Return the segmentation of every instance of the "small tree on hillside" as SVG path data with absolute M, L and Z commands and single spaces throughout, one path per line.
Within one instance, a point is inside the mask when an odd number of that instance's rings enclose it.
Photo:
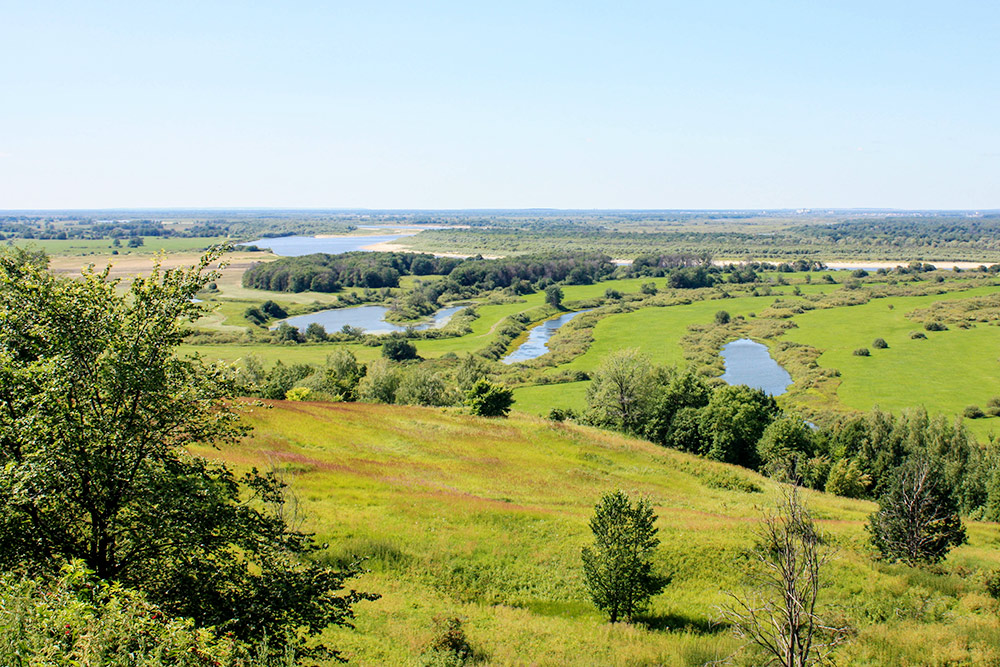
M 465 403 L 469 406 L 472 414 L 485 417 L 506 417 L 514 401 L 513 396 L 513 391 L 502 384 L 494 383 L 482 377 L 472 387 L 468 392 Z
M 605 494 L 597 504 L 590 526 L 595 538 L 594 547 L 584 547 L 581 553 L 586 586 L 595 605 L 608 614 L 612 623 L 624 619 L 631 622 L 635 615 L 645 609 L 651 596 L 660 592 L 668 581 L 654 574 L 650 558 L 659 541 L 655 524 L 656 517 L 647 499 L 641 498 L 633 504 L 627 494 L 620 490 Z
M 962 524 L 956 500 L 943 481 L 943 477 L 928 460 L 912 460 L 899 467 L 887 492 L 879 501 L 880 509 L 870 516 L 868 528 L 874 545 L 883 559 L 893 562 L 900 561 L 910 565 L 939 563 L 951 549 L 968 541 Z

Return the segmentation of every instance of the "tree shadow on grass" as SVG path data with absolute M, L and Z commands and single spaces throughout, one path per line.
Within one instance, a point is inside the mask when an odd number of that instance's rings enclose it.
M 681 613 L 652 613 L 635 616 L 635 623 L 654 631 L 685 631 L 700 635 L 713 635 L 729 631 L 730 624 L 720 621 L 714 621 L 708 618 L 691 616 Z

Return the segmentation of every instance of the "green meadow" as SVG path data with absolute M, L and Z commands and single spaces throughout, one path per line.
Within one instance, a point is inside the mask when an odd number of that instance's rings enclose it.
M 248 418 L 255 431 L 241 444 L 200 452 L 242 466 L 270 466 L 289 481 L 306 528 L 330 544 L 318 557 L 341 565 L 361 556 L 369 572 L 352 584 L 359 589 L 379 592 L 383 599 L 357 605 L 356 631 L 330 629 L 327 636 L 357 665 L 418 664 L 435 635 L 435 618 L 460 617 L 471 643 L 486 665 L 701 665 L 737 654 L 734 665 L 760 664 L 757 655 L 738 653 L 739 643 L 720 620 L 718 605 L 742 585 L 747 548 L 761 512 L 778 498 L 779 486 L 746 470 L 712 462 L 603 431 L 547 421 L 515 412 L 507 421 L 476 418 L 453 410 L 380 405 L 276 402 L 270 408 L 255 407 Z M 1000 620 L 997 603 L 983 591 L 983 572 L 1000 566 L 1000 528 L 992 524 L 969 524 L 970 543 L 954 550 L 942 566 L 930 570 L 874 564 L 869 557 L 863 525 L 874 504 L 805 491 L 805 499 L 837 553 L 827 573 L 822 612 L 852 628 L 852 639 L 836 653 L 835 665 L 930 665 L 995 664 L 1000 658 Z M 651 498 L 661 541 L 654 563 L 672 581 L 636 625 L 609 625 L 590 603 L 582 585 L 579 550 L 591 540 L 586 523 L 600 494 L 618 488 Z

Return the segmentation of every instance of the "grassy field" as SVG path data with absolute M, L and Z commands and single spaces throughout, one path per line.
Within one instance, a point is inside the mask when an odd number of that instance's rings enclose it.
M 44 250 L 48 255 L 71 256 L 86 256 L 97 255 L 115 258 L 134 255 L 152 255 L 159 252 L 196 252 L 226 241 L 226 237 L 172 237 L 144 236 L 144 245 L 134 248 L 128 247 L 127 239 L 120 241 L 120 247 L 114 248 L 112 239 L 70 239 L 66 240 L 52 239 L 16 239 L 14 244 L 24 247 L 32 247 Z M 112 250 L 117 250 L 119 255 L 111 256 Z
M 817 361 L 821 366 L 838 369 L 842 376 L 837 398 L 852 408 L 867 410 L 877 405 L 882 409 L 893 410 L 923 405 L 931 411 L 958 415 L 971 403 L 984 407 L 989 398 L 1000 395 L 1000 361 L 998 357 L 1000 329 L 984 324 L 968 329 L 953 328 L 942 332 L 924 332 L 927 339 L 910 339 L 910 332 L 924 330 L 919 324 L 906 317 L 907 313 L 935 302 L 995 294 L 999 288 L 985 287 L 951 294 L 877 299 L 863 305 L 807 312 L 793 317 L 796 327 L 781 338 L 810 345 L 824 351 Z M 967 424 L 981 439 L 992 431 L 1000 432 L 1000 419 L 966 420 Z M 875 349 L 871 343 L 880 336 L 888 343 L 888 349 Z M 864 347 L 870 349 L 871 357 L 853 356 L 853 350 Z
M 731 656 L 739 646 L 724 625 L 715 624 L 726 591 L 739 589 L 743 578 L 741 554 L 761 513 L 777 499 L 778 486 L 749 472 L 600 431 L 515 414 L 508 420 L 486 420 L 448 410 L 353 404 L 279 403 L 251 414 L 255 432 L 243 444 L 204 452 L 242 466 L 271 466 L 287 475 L 309 528 L 331 545 L 321 556 L 334 564 L 365 555 L 370 572 L 355 583 L 358 588 L 382 593 L 382 600 L 358 605 L 357 631 L 331 630 L 329 636 L 358 665 L 417 664 L 434 635 L 434 617 L 462 617 L 471 643 L 489 665 L 699 665 Z M 997 604 L 983 592 L 982 571 L 1000 566 L 1000 528 L 990 524 L 970 524 L 970 544 L 956 549 L 941 567 L 931 571 L 873 564 L 867 555 L 863 522 L 874 505 L 808 492 L 805 497 L 837 552 L 824 596 L 828 612 L 849 623 L 857 634 L 837 655 L 837 665 L 924 665 L 995 664 L 1000 658 L 1000 627 Z M 672 575 L 672 583 L 654 599 L 649 613 L 637 625 L 608 625 L 589 602 L 582 585 L 578 550 L 590 541 L 587 520 L 600 494 L 618 488 L 648 496 L 656 509 L 661 541 L 655 560 L 658 571 Z M 756 484 L 763 492 L 735 491 L 735 482 Z M 760 664 L 754 656 L 743 656 L 735 664 Z

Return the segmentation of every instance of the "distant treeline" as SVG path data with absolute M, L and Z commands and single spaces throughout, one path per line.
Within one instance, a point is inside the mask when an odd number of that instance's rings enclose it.
M 48 240 L 80 239 L 85 240 L 120 239 L 139 237 L 228 237 L 247 240 L 263 237 L 345 233 L 357 228 L 339 219 L 315 218 L 296 219 L 284 218 L 223 218 L 187 221 L 147 219 L 106 220 L 83 217 L 15 215 L 0 216 L 0 239 L 13 238 Z
M 429 254 L 352 252 L 334 255 L 320 253 L 297 257 L 282 258 L 272 262 L 253 265 L 243 275 L 244 287 L 273 291 L 292 292 L 312 291 L 331 292 L 346 287 L 397 287 L 402 275 L 430 275 L 447 276 L 440 290 L 460 295 L 506 287 L 520 287 L 529 292 L 557 281 L 572 284 L 590 284 L 612 275 L 616 268 L 607 255 L 587 253 L 560 253 L 499 259 L 435 257 Z

